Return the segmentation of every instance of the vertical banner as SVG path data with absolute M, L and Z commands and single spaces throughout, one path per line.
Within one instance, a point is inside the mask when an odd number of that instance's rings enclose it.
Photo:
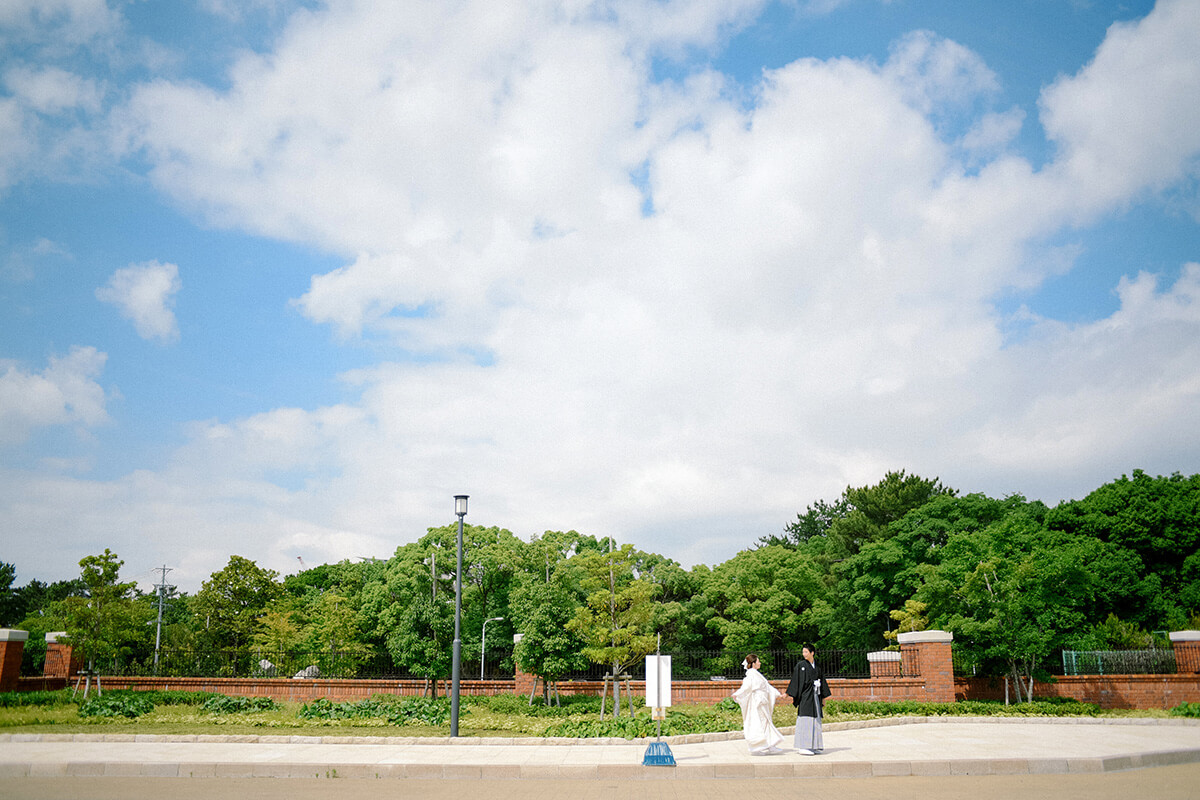
M 653 655 L 646 657 L 646 696 L 645 703 L 647 707 L 656 708 L 666 708 L 671 706 L 671 656 Z

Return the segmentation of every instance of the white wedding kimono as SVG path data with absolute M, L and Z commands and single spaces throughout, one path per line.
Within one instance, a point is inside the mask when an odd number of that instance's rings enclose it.
M 744 735 L 751 752 L 762 751 L 777 747 L 784 741 L 784 737 L 775 726 L 772 719 L 774 705 L 781 693 L 771 685 L 757 669 L 748 668 L 741 687 L 732 695 L 741 707 Z

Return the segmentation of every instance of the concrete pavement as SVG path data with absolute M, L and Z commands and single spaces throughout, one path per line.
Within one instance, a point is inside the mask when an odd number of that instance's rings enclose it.
M 406 779 L 467 781 L 546 780 L 649 780 L 702 781 L 712 779 L 1092 775 L 1154 767 L 1200 764 L 1200 721 L 1168 719 L 950 718 L 932 717 L 828 724 L 825 731 L 826 751 L 814 757 L 790 752 L 772 756 L 751 756 L 739 734 L 712 734 L 667 738 L 677 766 L 642 766 L 648 741 L 609 740 L 270 736 L 203 736 L 0 734 L 0 780 L 14 778 L 294 778 Z

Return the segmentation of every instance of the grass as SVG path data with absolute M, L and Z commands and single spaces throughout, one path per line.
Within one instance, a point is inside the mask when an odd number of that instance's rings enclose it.
M 229 710 L 238 704 L 212 700 L 223 696 L 198 693 L 140 693 L 153 701 L 153 709 L 137 716 L 80 716 L 80 704 L 66 692 L 38 693 L 39 697 L 18 694 L 0 695 L 0 732 L 10 733 L 198 735 L 202 734 L 267 735 L 448 737 L 448 701 L 378 695 L 356 703 L 277 703 L 263 710 Z M 638 698 L 633 718 L 599 720 L 599 698 L 564 697 L 564 706 L 529 705 L 523 696 L 464 697 L 459 724 L 459 735 L 476 737 L 607 736 L 632 737 L 654 735 L 655 727 Z M 969 702 L 942 704 L 908 702 L 878 703 L 834 701 L 827 706 L 826 723 L 897 716 L 975 715 L 984 716 L 1119 716 L 1166 717 L 1169 711 L 1103 711 L 1087 703 L 1052 701 L 1007 707 L 1000 703 Z M 661 734 L 741 730 L 741 715 L 736 705 L 727 700 L 715 705 L 675 705 L 669 713 Z M 105 691 L 105 706 L 120 712 L 124 705 L 135 711 L 134 693 Z M 791 705 L 776 705 L 774 723 L 783 729 L 796 723 Z

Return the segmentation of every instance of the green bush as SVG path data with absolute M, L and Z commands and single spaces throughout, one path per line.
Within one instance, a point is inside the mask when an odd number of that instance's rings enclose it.
M 252 697 L 216 695 L 205 700 L 201 707 L 208 713 L 223 714 L 268 711 L 278 710 L 279 706 L 273 699 L 265 697 Z
M 451 712 L 450 701 L 446 699 L 437 699 L 417 697 L 409 697 L 403 699 L 392 714 L 387 719 L 394 724 L 417 724 L 433 726 L 440 726 L 446 724 L 449 720 Z M 460 708 L 460 714 L 467 709 Z
M 914 701 L 894 701 L 890 702 L 868 701 L 830 700 L 824 708 L 828 716 L 864 716 L 871 717 L 904 716 L 1094 716 L 1100 711 L 1097 705 L 1066 698 L 1055 698 L 1031 702 L 1006 705 L 999 701 L 962 701 L 951 703 L 938 703 Z
M 660 725 L 652 719 L 649 711 L 642 709 L 632 716 L 600 719 L 573 717 L 547 728 L 542 735 L 548 737 L 563 737 L 586 738 L 597 737 L 620 738 L 648 738 L 656 735 L 671 736 L 741 730 L 740 710 L 730 711 L 717 706 L 682 706 L 672 708 Z
M 579 715 L 592 713 L 599 714 L 601 707 L 601 698 L 597 696 L 581 695 L 563 695 L 556 699 L 552 697 L 550 705 L 546 705 L 541 695 L 535 696 L 531 703 L 527 695 L 500 694 L 489 696 L 470 696 L 463 698 L 465 704 L 484 707 L 495 713 L 515 716 L 544 717 Z M 644 707 L 644 699 L 638 698 L 638 702 L 633 704 L 634 708 Z M 622 709 L 628 709 L 627 696 L 622 696 Z M 612 709 L 612 701 L 610 697 L 606 704 L 606 709 Z
M 224 697 L 226 696 L 218 693 L 171 690 L 150 690 L 146 691 L 130 692 L 148 699 L 156 706 L 202 705 L 210 699 Z
M 112 718 L 116 717 L 135 718 L 154 710 L 154 704 L 151 700 L 140 693 L 116 692 L 111 692 L 90 697 L 81 704 L 78 712 L 80 717 L 91 718 Z
M 446 723 L 450 715 L 450 701 L 446 699 L 436 699 L 417 697 L 406 697 L 402 698 L 384 695 L 375 695 L 370 698 L 356 702 L 336 703 L 322 698 L 303 705 L 298 713 L 300 719 L 323 720 L 382 718 L 395 725 L 416 724 L 438 726 Z
M 0 707 L 11 708 L 33 706 L 50 706 L 74 704 L 76 701 L 69 690 L 59 690 L 55 691 L 41 691 L 0 693 Z
M 1174 707 L 1169 712 L 1171 716 L 1194 718 L 1200 718 L 1200 702 L 1187 702 L 1185 701 Z

